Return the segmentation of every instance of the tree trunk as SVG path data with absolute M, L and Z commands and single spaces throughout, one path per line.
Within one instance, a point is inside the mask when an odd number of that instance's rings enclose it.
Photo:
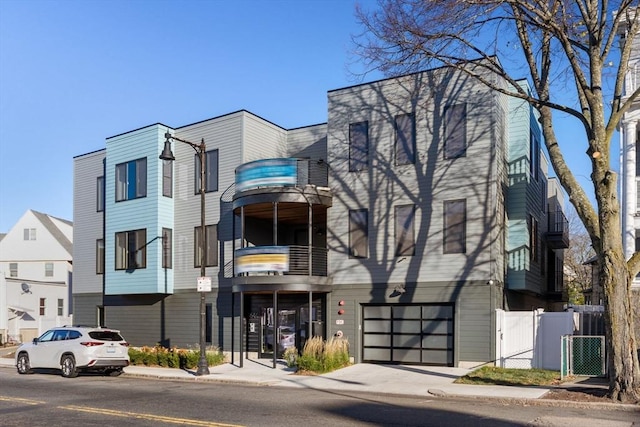
M 603 249 L 600 268 L 600 280 L 604 291 L 605 301 L 605 324 L 607 348 L 607 363 L 610 382 L 609 386 L 610 398 L 625 403 L 640 403 L 640 395 L 639 391 L 640 381 L 638 356 L 635 352 L 636 347 L 631 292 L 631 284 L 633 277 L 629 275 L 625 260 L 621 255 L 623 250 L 612 248 L 620 242 L 619 235 L 615 241 L 610 239 L 615 233 L 604 232 L 602 238 Z

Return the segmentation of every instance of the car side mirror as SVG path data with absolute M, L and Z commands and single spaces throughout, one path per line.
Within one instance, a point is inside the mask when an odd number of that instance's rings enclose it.
M 38 338 L 34 338 L 32 341 L 32 343 L 37 345 L 39 341 L 38 342 Z

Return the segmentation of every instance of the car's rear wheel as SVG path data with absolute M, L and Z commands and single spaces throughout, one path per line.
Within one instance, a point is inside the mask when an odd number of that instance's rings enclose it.
M 21 353 L 18 357 L 16 365 L 17 366 L 17 370 L 19 374 L 29 374 L 33 372 L 30 366 L 30 364 L 29 357 L 27 353 Z
M 71 355 L 63 355 L 61 362 L 61 366 L 62 376 L 66 378 L 74 378 L 78 376 L 78 370 L 76 366 L 75 358 Z

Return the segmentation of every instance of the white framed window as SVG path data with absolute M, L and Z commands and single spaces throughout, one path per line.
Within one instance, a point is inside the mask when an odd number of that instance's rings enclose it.
M 39 301 L 39 312 L 40 316 L 44 316 L 46 312 L 46 298 L 40 298 Z
M 64 310 L 64 300 L 62 299 L 58 299 L 57 314 L 59 316 L 63 316 Z
M 30 241 L 28 240 L 35 241 L 36 239 L 36 229 L 34 228 L 25 228 L 23 233 L 25 242 L 26 241 Z
M 18 277 L 18 263 L 12 262 L 13 263 L 9 263 L 10 278 L 11 277 Z
M 45 277 L 53 277 L 54 273 L 54 265 L 52 262 L 48 262 L 46 263 L 45 264 Z

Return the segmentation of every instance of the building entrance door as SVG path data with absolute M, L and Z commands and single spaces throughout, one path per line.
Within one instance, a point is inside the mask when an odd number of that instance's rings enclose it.
M 260 357 L 264 357 L 273 356 L 274 348 L 277 352 L 277 357 L 281 358 L 287 348 L 297 348 L 297 335 L 296 331 L 299 329 L 297 315 L 297 310 L 287 309 L 289 310 L 278 310 L 277 327 L 274 317 L 274 312 L 273 307 L 262 308 L 261 325 L 261 329 L 262 333 Z

